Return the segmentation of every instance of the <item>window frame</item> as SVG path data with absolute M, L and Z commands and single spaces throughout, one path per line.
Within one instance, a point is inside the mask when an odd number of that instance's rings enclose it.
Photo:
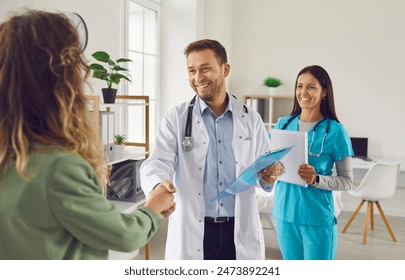
M 129 57 L 130 52 L 129 45 L 129 12 L 130 2 L 140 5 L 155 12 L 156 12 L 156 52 L 155 87 L 155 94 L 154 98 L 149 97 L 149 108 L 150 112 L 149 119 L 149 142 L 153 143 L 156 136 L 158 121 L 160 116 L 159 112 L 161 89 L 160 90 L 161 78 L 161 0 L 125 0 L 123 7 L 123 25 L 121 29 L 123 32 L 122 48 L 123 57 Z M 144 86 L 142 86 L 142 92 L 129 93 L 129 83 L 122 83 L 121 88 L 122 92 L 126 95 L 145 95 Z M 124 115 L 123 129 L 127 134 L 131 125 L 131 121 L 129 119 L 129 114 L 127 110 Z M 152 55 L 143 49 L 142 52 L 135 52 L 140 54 L 144 57 L 146 55 Z M 142 75 L 143 79 L 142 82 L 144 82 L 145 67 L 143 62 L 142 64 Z M 143 116 L 140 124 L 142 128 L 146 125 Z M 143 132 L 143 129 L 139 130 Z

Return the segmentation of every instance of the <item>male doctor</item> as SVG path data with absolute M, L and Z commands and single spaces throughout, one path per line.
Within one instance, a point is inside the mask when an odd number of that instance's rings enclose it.
M 150 156 L 141 167 L 141 181 L 144 192 L 148 193 L 154 188 L 164 188 L 171 189 L 173 180 L 177 190 L 175 194 L 176 210 L 169 219 L 165 258 L 181 260 L 186 259 L 264 259 L 264 239 L 256 201 L 254 188 L 217 200 L 213 200 L 226 186 L 232 182 L 261 155 L 269 150 L 270 144 L 269 138 L 259 114 L 247 108 L 226 92 L 225 82 L 230 70 L 225 49 L 218 41 L 205 39 L 188 44 L 185 51 L 190 86 L 197 94 L 195 99 L 177 106 L 169 111 L 162 121 L 155 145 Z M 276 164 L 260 171 L 257 186 L 270 192 L 281 171 L 281 165 Z

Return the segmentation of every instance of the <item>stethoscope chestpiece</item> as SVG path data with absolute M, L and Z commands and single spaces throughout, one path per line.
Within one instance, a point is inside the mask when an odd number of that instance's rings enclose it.
M 190 137 L 186 137 L 188 136 L 184 137 L 184 139 L 182 143 L 183 149 L 186 151 L 190 151 L 192 149 L 193 145 L 190 139 Z

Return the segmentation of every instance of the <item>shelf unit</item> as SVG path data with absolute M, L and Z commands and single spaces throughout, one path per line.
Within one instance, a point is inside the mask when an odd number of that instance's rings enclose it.
M 145 106 L 145 112 L 144 116 L 145 120 L 145 130 L 144 128 L 145 142 L 132 142 L 128 141 L 124 142 L 125 145 L 130 146 L 144 147 L 146 156 L 149 154 L 149 96 L 123 95 L 117 95 L 115 99 L 124 101 L 120 103 L 109 104 L 101 103 L 99 96 L 94 96 L 86 95 L 86 99 L 92 102 L 94 106 L 90 106 L 89 110 L 93 112 L 91 117 L 94 126 L 99 133 L 100 129 L 100 111 L 111 112 L 118 108 L 122 108 L 124 106 Z M 143 102 L 130 103 L 134 101 L 141 101 Z
M 264 124 L 269 131 L 276 123 L 279 118 L 286 115 L 289 115 L 293 107 L 294 96 L 288 95 L 275 95 L 253 94 L 248 95 L 244 95 L 243 102 L 248 106 L 252 108 L 257 111 L 262 117 Z
M 124 95 L 117 95 L 116 98 L 117 102 L 113 104 L 100 103 L 100 108 L 105 108 L 105 111 L 110 112 L 118 108 L 126 107 L 131 106 L 145 106 L 145 112 L 144 116 L 145 122 L 145 126 L 144 130 L 145 140 L 144 142 L 131 142 L 127 141 L 123 143 L 127 146 L 145 147 L 145 155 L 149 155 L 149 96 Z
M 116 163 L 130 159 L 139 159 L 144 157 L 148 157 L 149 153 L 149 96 L 125 95 L 117 95 L 116 98 L 117 102 L 113 104 L 105 104 L 100 102 L 100 96 L 94 96 L 86 95 L 86 97 L 90 102 L 89 110 L 93 112 L 91 115 L 93 125 L 96 129 L 97 132 L 100 132 L 100 107 L 103 111 L 110 112 L 126 106 L 145 106 L 145 112 L 144 117 L 145 123 L 144 132 L 145 138 L 145 142 L 131 142 L 127 141 L 123 143 L 128 147 L 127 151 L 120 155 L 116 154 L 113 161 L 109 162 L 109 166 Z M 143 205 L 144 201 L 139 202 L 111 201 L 110 202 L 116 205 L 121 212 L 125 213 L 129 213 Z M 115 259 L 128 259 L 132 258 L 138 254 L 138 249 L 133 252 L 128 253 L 112 251 L 109 252 L 110 258 Z M 145 246 L 145 260 L 150 260 L 150 243 L 148 242 Z M 137 147 L 144 148 L 141 152 Z

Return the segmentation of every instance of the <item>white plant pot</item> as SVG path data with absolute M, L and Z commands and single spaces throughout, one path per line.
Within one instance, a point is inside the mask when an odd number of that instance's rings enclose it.
M 124 152 L 125 146 L 124 144 L 120 145 L 115 145 L 115 153 L 120 154 L 122 154 Z
M 270 96 L 274 95 L 278 95 L 279 93 L 279 91 L 277 87 L 270 87 L 268 88 L 269 90 L 269 94 Z

